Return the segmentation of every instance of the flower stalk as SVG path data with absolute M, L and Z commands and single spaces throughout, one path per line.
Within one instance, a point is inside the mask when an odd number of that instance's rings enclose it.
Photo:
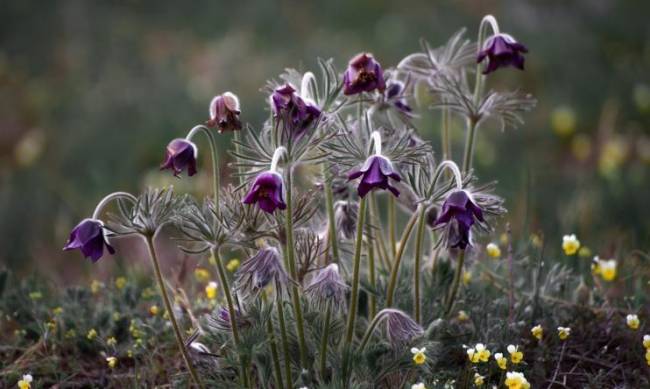
M 158 259 L 155 250 L 153 242 L 153 236 L 147 236 L 145 237 L 150 258 L 154 268 L 155 274 L 160 291 L 163 298 L 163 301 L 175 334 L 176 341 L 190 375 L 199 388 L 203 388 L 204 387 L 191 361 L 184 343 L 180 328 L 176 320 L 168 294 L 166 290 L 165 282 L 162 275 Z
M 324 162 L 321 166 L 324 180 L 324 188 L 326 204 L 326 209 L 328 220 L 328 241 L 331 247 L 332 257 L 332 262 L 338 263 L 340 259 L 339 255 L 338 240 L 336 229 L 336 223 L 335 219 L 333 195 L 332 186 L 329 175 L 327 172 L 327 167 Z
M 363 238 L 363 231 L 366 208 L 366 201 L 365 197 L 361 197 L 359 203 L 359 208 L 357 222 L 357 227 L 353 263 L 353 273 L 352 290 L 350 300 L 346 333 L 344 344 L 344 351 L 348 348 L 352 340 L 354 332 L 354 327 L 356 318 L 357 310 L 359 283 L 361 254 Z
M 397 282 L 397 277 L 398 275 L 402 257 L 409 239 L 419 215 L 423 204 L 419 204 L 417 210 L 410 218 L 400 239 L 399 247 L 397 250 L 392 266 L 388 287 L 386 303 L 386 307 L 390 307 L 392 306 L 395 289 Z
M 422 206 L 419 213 L 418 220 L 418 225 L 416 235 L 415 252 L 414 275 L 414 317 L 416 322 L 421 323 L 421 317 L 420 310 L 421 306 L 420 299 L 420 273 L 422 254 L 422 250 L 424 238 L 424 230 L 426 218 L 426 207 Z
M 326 365 L 327 349 L 329 337 L 329 333 L 331 316 L 331 304 L 327 304 L 325 315 L 325 320 L 323 324 L 323 333 L 320 346 L 320 353 L 319 370 L 321 374 L 321 378 L 324 380 L 326 376 Z
M 213 199 L 215 206 L 215 210 L 219 210 L 219 196 L 220 180 L 218 154 L 218 149 L 217 145 L 216 140 L 212 132 L 209 128 L 203 125 L 197 125 L 190 130 L 185 139 L 190 142 L 194 136 L 199 132 L 203 132 L 207 136 L 210 146 L 212 159 L 213 179 Z
M 284 311 L 282 298 L 280 294 L 276 294 L 276 308 L 278 315 L 278 320 L 280 329 L 282 346 L 284 356 L 285 364 L 285 369 L 286 389 L 292 389 L 292 382 L 290 362 L 290 354 L 288 342 L 288 338 L 285 321 L 284 315 Z
M 461 249 L 458 256 L 457 263 L 457 267 L 455 272 L 453 281 L 450 288 L 445 309 L 445 315 L 448 315 L 450 313 L 457 295 L 463 270 L 465 255 L 465 250 Z

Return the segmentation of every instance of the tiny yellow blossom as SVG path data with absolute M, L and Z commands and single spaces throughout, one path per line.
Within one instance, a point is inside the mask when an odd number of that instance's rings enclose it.
M 420 365 L 424 364 L 426 360 L 426 356 L 425 354 L 426 350 L 424 347 L 420 349 L 413 347 L 415 348 L 411 348 L 411 352 L 413 355 L 413 361 L 414 361 L 416 365 Z
M 532 234 L 530 237 L 530 241 L 532 246 L 536 248 L 541 248 L 543 244 L 543 239 L 540 235 L 536 234 Z
M 458 313 L 457 317 L 458 321 L 463 322 L 464 322 L 470 319 L 468 315 L 464 310 L 460 310 Z
M 54 315 L 59 315 L 63 313 L 63 308 L 59 306 L 60 307 L 55 307 L 52 311 Z
M 33 382 L 33 378 L 31 374 L 27 374 L 23 375 L 21 380 L 18 381 L 17 386 L 21 389 L 30 389 L 31 387 L 31 383 Z
M 90 329 L 87 334 L 86 337 L 88 340 L 94 340 L 97 336 L 98 335 L 96 330 L 94 329 Z
M 30 293 L 29 294 L 30 299 L 35 300 L 39 300 L 43 297 L 41 292 L 39 291 L 35 291 Z
M 493 258 L 499 258 L 501 255 L 501 251 L 498 245 L 494 243 L 489 243 L 486 247 L 486 251 L 488 255 L 489 256 Z
M 478 387 L 483 385 L 485 381 L 483 380 L 486 378 L 478 373 L 475 373 L 474 378 L 474 385 Z
M 553 130 L 558 136 L 562 137 L 566 137 L 572 134 L 575 130 L 576 121 L 576 117 L 575 113 L 573 109 L 567 106 L 559 106 L 552 111 L 551 116 L 551 125 Z
M 495 353 L 494 355 L 494 359 L 495 359 L 500 369 L 505 370 L 506 370 L 507 366 L 507 358 L 504 357 L 502 353 Z
M 117 322 L 118 321 L 121 319 L 121 314 L 118 312 L 113 312 L 112 317 L 113 321 Z
M 464 271 L 462 275 L 462 280 L 464 285 L 467 286 L 471 282 L 472 278 L 472 272 L 470 271 Z
M 611 259 L 609 260 L 601 260 L 599 263 L 599 268 L 601 277 L 606 281 L 612 281 L 616 278 L 617 272 L 617 264 L 616 260 Z
M 113 345 L 114 347 L 117 343 L 117 342 L 115 337 L 109 337 L 106 342 L 107 345 L 112 347 Z
M 650 349 L 650 335 L 644 335 L 643 340 L 643 345 L 646 349 Z
M 558 336 L 560 339 L 561 340 L 565 340 L 569 337 L 571 332 L 571 328 L 567 327 L 561 327 L 561 326 L 557 328 L 558 332 Z
M 542 326 L 538 324 L 531 329 L 531 333 L 536 339 L 541 340 L 543 336 L 543 330 Z
M 127 351 L 127 357 L 129 358 L 133 358 L 133 350 L 129 349 Z
M 129 330 L 131 334 L 132 337 L 137 339 L 138 338 L 142 336 L 142 333 L 135 322 L 133 321 L 130 322 Z
M 413 385 L 412 384 L 411 389 L 427 389 L 425 385 L 423 384 L 425 383 L 418 383 Z
M 646 353 L 645 355 L 646 361 L 649 367 L 650 365 L 650 349 L 646 349 Z
M 490 351 L 486 349 L 485 345 L 481 343 L 477 343 L 474 348 L 467 349 L 468 358 L 472 363 L 487 362 L 491 354 Z
M 119 290 L 123 289 L 126 286 L 127 282 L 126 278 L 124 277 L 118 277 L 115 281 L 115 287 Z
M 118 360 L 116 357 L 112 356 L 111 357 L 107 357 L 106 360 L 109 367 L 109 368 L 114 369 L 117 365 Z
M 509 389 L 530 389 L 530 384 L 522 373 L 518 372 L 506 372 L 506 378 L 504 382 L 505 386 Z
M 240 263 L 239 259 L 232 259 L 227 263 L 226 267 L 229 272 L 233 272 L 237 270 L 239 268 L 240 264 Z
M 639 327 L 640 323 L 638 316 L 635 314 L 628 314 L 626 317 L 626 322 L 628 327 L 636 331 Z
M 582 258 L 587 258 L 591 257 L 592 253 L 588 246 L 582 246 L 578 251 L 578 256 Z
M 211 300 L 216 299 L 217 293 L 217 283 L 211 280 L 205 288 L 205 293 L 207 297 L 207 298 Z
M 55 320 L 51 320 L 45 324 L 50 331 L 54 332 L 56 330 L 57 324 Z
M 66 332 L 64 335 L 65 338 L 68 339 L 72 339 L 76 337 L 76 331 L 73 329 L 71 329 L 67 331 Z
M 502 233 L 499 240 L 502 245 L 507 245 L 509 242 L 509 237 L 507 233 Z
M 203 268 L 196 268 L 194 271 L 194 275 L 197 281 L 202 283 L 207 282 L 210 278 L 210 272 L 207 270 Z
M 91 283 L 90 287 L 92 295 L 93 294 L 97 294 L 104 286 L 105 285 L 101 282 L 97 280 L 93 280 Z
M 523 353 L 522 352 L 518 350 L 518 346 L 512 345 L 508 345 L 507 350 L 510 355 L 510 358 L 513 364 L 518 364 L 522 361 L 523 357 Z
M 141 297 L 144 299 L 149 299 L 155 296 L 156 296 L 156 292 L 153 288 L 147 287 L 148 288 L 144 288 L 141 294 Z
M 580 247 L 580 242 L 577 238 L 575 234 L 570 234 L 572 235 L 564 235 L 563 237 L 562 248 L 564 251 L 566 255 L 572 255 L 576 254 Z
M 149 307 L 149 312 L 151 316 L 155 316 L 158 315 L 159 311 L 159 307 L 157 305 L 153 305 Z

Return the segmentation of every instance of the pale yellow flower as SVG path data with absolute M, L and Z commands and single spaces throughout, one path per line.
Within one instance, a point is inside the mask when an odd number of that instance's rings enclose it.
M 640 320 L 636 314 L 628 314 L 626 317 L 626 323 L 628 327 L 634 330 L 638 329 L 640 324 Z
M 575 131 L 576 119 L 575 111 L 571 108 L 567 106 L 561 106 L 554 109 L 551 114 L 551 125 L 554 131 L 557 135 L 562 137 L 566 137 L 570 135 Z
M 643 345 L 646 349 L 650 349 L 650 335 L 644 335 L 643 340 Z
M 485 381 L 485 377 L 479 374 L 480 373 L 475 373 L 474 378 L 474 385 L 478 387 L 483 385 Z
M 30 299 L 35 300 L 39 300 L 43 298 L 42 293 L 39 291 L 35 291 L 30 293 L 29 294 Z
M 543 240 L 541 236 L 537 234 L 532 234 L 530 237 L 530 241 L 532 246 L 536 248 L 541 248 L 543 244 Z
M 474 348 L 467 349 L 468 358 L 472 363 L 487 362 L 491 354 L 489 350 L 485 346 L 485 345 L 481 343 L 477 343 Z
M 109 367 L 109 368 L 113 369 L 117 366 L 118 360 L 116 357 L 112 356 L 106 358 L 107 363 Z
M 575 234 L 570 234 L 572 235 L 564 235 L 563 237 L 562 248 L 564 251 L 566 255 L 573 255 L 577 253 L 580 247 L 580 242 L 577 238 Z
M 494 356 L 494 358 L 498 365 L 500 369 L 505 370 L 506 370 L 507 366 L 507 358 L 504 357 L 502 353 L 495 353 Z
M 557 328 L 558 332 L 558 336 L 560 339 L 561 340 L 565 340 L 569 337 L 571 332 L 571 328 L 567 327 L 561 327 L 561 326 Z
M 486 251 L 488 255 L 492 258 L 499 258 L 501 255 L 501 251 L 498 245 L 494 243 L 489 243 L 486 247 Z
M 427 389 L 425 385 L 423 384 L 425 383 L 418 383 L 413 385 L 412 384 L 411 389 Z
M 96 330 L 94 329 L 90 329 L 87 334 L 86 337 L 88 340 L 94 340 L 97 336 L 98 335 Z
M 645 355 L 646 361 L 649 367 L 650 365 L 650 349 L 646 349 L 646 353 Z
M 232 259 L 227 263 L 226 268 L 229 272 L 233 272 L 237 270 L 239 268 L 240 264 L 240 263 L 239 259 Z
M 538 324 L 531 329 L 531 333 L 536 339 L 541 340 L 543 336 L 543 330 L 542 326 Z
M 217 289 L 218 285 L 216 282 L 212 281 L 208 283 L 208 284 L 205 288 L 205 293 L 207 297 L 207 298 L 211 300 L 216 299 L 217 293 Z
M 106 342 L 107 345 L 112 347 L 113 345 L 114 347 L 117 343 L 117 342 L 115 337 L 109 337 Z
M 60 307 L 55 307 L 52 311 L 54 315 L 59 315 L 63 313 L 63 308 L 59 306 Z
M 458 321 L 463 322 L 469 320 L 469 316 L 468 315 L 464 310 L 460 310 L 458 313 L 457 317 Z
M 467 286 L 471 282 L 472 278 L 472 272 L 470 271 L 464 271 L 462 275 L 462 280 L 464 285 Z
M 506 372 L 506 378 L 504 382 L 505 386 L 509 389 L 530 389 L 530 384 L 525 377 L 523 373 L 517 372 Z
M 93 294 L 97 294 L 104 286 L 105 285 L 101 282 L 97 280 L 93 280 L 91 283 L 90 287 L 92 295 Z
M 523 359 L 523 354 L 522 352 L 518 350 L 518 346 L 512 345 L 508 345 L 507 350 L 510 355 L 510 358 L 513 364 L 519 364 Z
M 424 347 L 420 349 L 413 347 L 415 348 L 411 348 L 411 352 L 413 355 L 413 360 L 416 365 L 420 365 L 424 364 L 426 360 L 426 356 L 425 354 L 426 350 Z
M 196 268 L 194 271 L 194 275 L 197 281 L 203 283 L 203 282 L 207 282 L 210 278 L 210 272 L 207 270 L 203 268 Z
M 17 386 L 21 389 L 31 389 L 31 383 L 33 382 L 33 378 L 31 374 L 26 374 L 22 376 L 22 379 L 18 381 Z
M 159 311 L 159 307 L 157 305 L 153 305 L 149 307 L 149 312 L 151 316 L 155 316 L 158 315 Z
M 617 272 L 617 261 L 612 259 L 608 260 L 601 260 L 598 267 L 599 267 L 601 277 L 606 281 L 612 281 L 616 278 Z
M 118 277 L 115 281 L 115 287 L 119 290 L 123 289 L 126 285 L 127 283 L 127 279 L 124 277 Z

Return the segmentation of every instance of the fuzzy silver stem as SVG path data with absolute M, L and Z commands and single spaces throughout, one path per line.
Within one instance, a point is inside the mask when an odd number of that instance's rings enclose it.
M 103 198 L 97 205 L 93 213 L 92 218 L 97 220 L 105 206 L 113 200 L 121 198 L 125 198 L 129 200 L 135 205 L 138 201 L 136 197 L 131 194 L 127 192 L 120 191 L 111 193 Z
M 270 168 L 270 171 L 275 172 L 277 171 L 277 166 L 281 157 L 287 153 L 287 149 L 283 146 L 279 146 L 274 152 Z
M 370 134 L 373 140 L 375 151 L 375 155 L 380 155 L 382 154 L 381 137 L 380 133 L 378 131 L 374 131 Z
M 457 188 L 457 189 L 461 190 L 463 186 L 462 175 L 458 166 L 456 163 L 450 160 L 445 160 L 438 165 L 436 177 L 446 168 L 452 172 L 454 176 Z
M 311 100 L 315 100 L 314 99 L 309 91 L 309 86 L 312 81 L 316 87 L 317 86 L 315 77 L 313 73 L 308 71 L 308 72 L 304 73 L 304 74 L 301 81 L 301 86 L 300 95 L 303 99 L 307 98 Z

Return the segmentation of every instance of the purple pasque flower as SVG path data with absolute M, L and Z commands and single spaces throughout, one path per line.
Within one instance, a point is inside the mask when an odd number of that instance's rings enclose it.
M 474 201 L 471 195 L 466 190 L 457 190 L 450 194 L 444 202 L 440 213 L 434 225 L 446 224 L 450 227 L 448 236 L 449 242 L 449 246 L 453 248 L 465 249 L 470 243 L 470 230 L 475 220 L 484 221 L 482 210 Z
M 277 209 L 285 210 L 286 204 L 284 199 L 283 180 L 282 176 L 277 172 L 269 170 L 258 174 L 254 180 L 250 190 L 242 200 L 242 203 L 247 204 L 258 204 L 259 208 L 268 213 L 272 213 Z
M 281 118 L 289 122 L 293 134 L 297 137 L 301 135 L 315 122 L 321 117 L 321 110 L 313 103 L 305 99 L 297 94 L 295 89 L 288 83 L 275 89 L 270 99 L 275 118 Z
M 374 58 L 370 53 L 360 53 L 351 59 L 343 76 L 343 80 L 344 86 L 343 91 L 345 95 L 353 95 L 365 92 L 370 92 L 376 89 L 383 92 L 386 87 L 382 67 Z
M 486 68 L 484 69 L 483 74 L 488 74 L 502 67 L 512 66 L 522 70 L 524 69 L 524 56 L 521 54 L 529 52 L 526 47 L 515 40 L 511 35 L 500 33 L 492 36 L 487 39 L 477 57 L 477 64 L 488 58 L 488 63 Z
M 227 307 L 219 306 L 212 314 L 209 318 L 209 324 L 213 327 L 218 329 L 222 331 L 231 331 L 230 313 Z M 237 328 L 241 328 L 249 326 L 251 324 L 249 320 L 241 313 L 237 307 L 234 308 L 235 316 L 235 323 Z
M 373 189 L 377 188 L 391 191 L 397 198 L 400 192 L 390 184 L 389 179 L 397 181 L 401 181 L 401 177 L 394 169 L 390 160 L 380 154 L 376 154 L 369 157 L 361 168 L 353 171 L 348 174 L 348 179 L 351 180 L 362 177 L 357 190 L 360 197 L 365 197 L 365 195 Z
M 166 152 L 165 159 L 160 167 L 161 170 L 170 169 L 174 172 L 174 176 L 178 177 L 181 172 L 186 169 L 188 176 L 192 176 L 197 173 L 196 161 L 198 150 L 197 146 L 192 142 L 182 138 L 178 138 L 171 141 L 166 148 Z
M 334 311 L 343 311 L 345 308 L 345 295 L 348 287 L 342 278 L 339 273 L 338 264 L 332 263 L 323 269 L 315 276 L 311 280 L 305 291 L 311 302 L 320 310 L 325 309 L 328 305 L 332 307 Z
M 385 101 L 395 107 L 400 111 L 405 114 L 412 114 L 412 108 L 408 104 L 404 96 L 405 86 L 401 81 L 395 80 L 390 80 L 384 94 Z
M 386 332 L 389 342 L 396 348 L 402 347 L 410 343 L 414 338 L 422 335 L 424 331 L 422 327 L 407 314 L 401 310 L 390 308 L 386 308 L 377 313 L 378 320 L 386 320 Z
M 110 254 L 114 254 L 115 250 L 108 242 L 105 234 L 103 222 L 99 220 L 87 218 L 81 221 L 71 232 L 68 240 L 63 250 L 79 249 L 87 259 L 89 256 L 94 263 L 102 257 L 105 246 Z
M 241 122 L 239 118 L 240 112 L 240 104 L 237 96 L 230 92 L 226 92 L 214 97 L 211 102 L 209 107 L 210 119 L 205 123 L 209 127 L 219 127 L 219 132 L 241 130 L 242 126 Z
M 240 297 L 244 300 L 256 297 L 264 288 L 272 282 L 274 282 L 276 289 L 276 293 L 281 293 L 289 282 L 289 278 L 282 265 L 279 251 L 274 247 L 267 247 L 259 250 L 255 255 L 243 262 L 235 274 L 234 287 Z

